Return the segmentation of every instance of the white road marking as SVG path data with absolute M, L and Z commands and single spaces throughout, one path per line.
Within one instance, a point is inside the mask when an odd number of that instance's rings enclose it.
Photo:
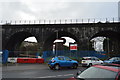
M 65 74 L 67 75 L 63 75 L 66 76 L 70 76 L 74 74 Z
M 57 76 L 45 76 L 43 77 L 36 77 L 39 78 L 52 78 Z
M 57 75 L 59 77 L 64 75 Z
M 52 78 L 64 76 L 70 76 L 75 74 L 64 74 L 66 75 L 62 75 L 50 76 L 38 77 L 34 77 L 37 78 Z

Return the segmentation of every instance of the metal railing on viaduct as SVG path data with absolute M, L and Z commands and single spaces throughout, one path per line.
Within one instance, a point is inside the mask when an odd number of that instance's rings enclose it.
M 87 18 L 81 19 L 83 18 L 79 19 L 64 19 L 50 20 L 45 19 L 33 20 L 0 20 L 0 24 L 71 24 L 84 23 L 111 23 L 120 22 L 120 18 L 116 17 L 112 17 L 114 18 Z

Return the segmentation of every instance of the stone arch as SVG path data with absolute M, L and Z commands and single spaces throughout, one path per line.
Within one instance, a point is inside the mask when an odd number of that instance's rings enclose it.
M 113 39 L 119 39 L 120 41 L 120 33 L 118 32 L 113 31 L 109 30 L 104 30 L 106 31 L 100 31 L 92 36 L 91 39 L 99 36 L 104 37 L 112 38 Z
M 57 32 L 53 32 L 53 34 L 49 36 L 48 37 L 45 41 L 43 47 L 44 52 L 46 50 L 52 50 L 50 48 L 53 44 L 53 42 L 57 39 L 56 34 L 57 36 Z M 64 37 L 68 37 L 72 38 L 77 42 L 75 43 L 79 44 L 79 42 L 78 38 L 74 36 L 74 35 L 69 32 L 63 31 L 58 30 L 58 38 Z
M 13 51 L 8 55 L 11 56 L 16 56 L 16 54 L 14 54 L 14 50 L 18 47 L 19 47 L 22 42 L 27 38 L 33 36 L 37 39 L 39 39 L 36 37 L 36 36 L 28 32 L 22 31 L 20 32 L 18 32 L 12 35 L 11 36 L 8 41 L 6 45 L 5 44 L 5 49 L 10 50 L 8 51 Z M 38 41 L 39 40 L 37 40 L 37 41 Z
M 92 39 L 96 37 L 106 37 L 106 38 L 103 43 L 103 47 L 104 49 L 107 53 L 111 53 L 111 55 L 114 55 L 119 54 L 120 50 L 119 48 L 120 46 L 120 41 L 119 43 L 120 39 L 120 33 L 115 31 L 107 30 L 103 31 L 100 31 L 92 36 L 90 39 Z M 109 47 L 109 51 L 108 50 Z M 109 43 L 109 46 L 108 45 Z

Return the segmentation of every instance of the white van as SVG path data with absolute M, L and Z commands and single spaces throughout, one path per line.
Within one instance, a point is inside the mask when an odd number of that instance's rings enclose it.
M 98 64 L 103 64 L 103 61 L 96 57 L 83 57 L 81 62 L 82 66 L 90 66 Z

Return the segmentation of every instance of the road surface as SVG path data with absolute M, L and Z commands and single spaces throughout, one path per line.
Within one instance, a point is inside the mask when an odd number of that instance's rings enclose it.
M 87 68 L 83 67 L 78 67 L 78 69 L 72 69 L 64 68 L 60 70 L 50 70 L 48 66 L 46 65 L 48 64 L 13 64 L 15 65 L 3 66 L 2 69 L 2 77 L 3 79 L 6 78 L 10 80 L 12 80 L 12 78 L 17 78 L 18 80 L 22 78 L 22 80 L 25 78 L 29 78 L 29 79 L 31 78 L 32 80 L 34 79 L 37 80 L 35 79 L 40 79 L 53 78 L 51 79 L 55 78 L 53 79 L 58 78 L 62 78 L 60 79 L 65 78 L 69 78 L 75 76 L 75 74 L 76 74 L 78 70 L 84 70 Z

